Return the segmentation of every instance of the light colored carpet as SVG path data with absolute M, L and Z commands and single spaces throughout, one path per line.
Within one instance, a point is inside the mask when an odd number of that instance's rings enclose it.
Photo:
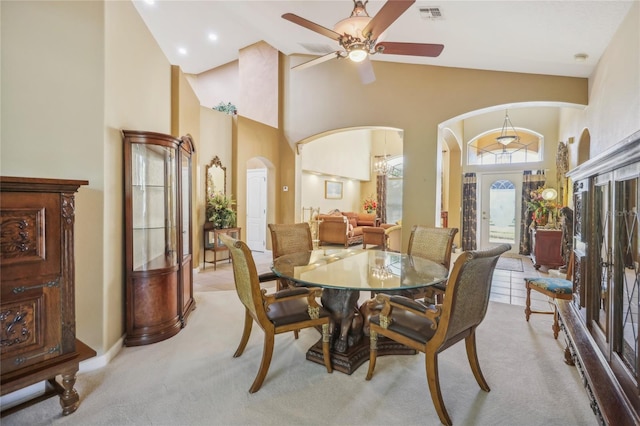
M 254 395 L 248 393 L 261 359 L 263 332 L 256 326 L 242 358 L 232 358 L 242 332 L 243 308 L 232 290 L 196 293 L 197 307 L 184 330 L 169 340 L 146 346 L 125 348 L 103 369 L 78 375 L 76 387 L 83 399 L 77 413 L 61 417 L 58 398 L 54 397 L 2 419 L 2 425 L 299 425 L 440 425 L 425 382 L 424 355 L 379 357 L 373 380 L 365 381 L 367 362 L 350 376 L 337 372 L 328 375 L 323 366 L 305 360 L 305 352 L 320 336 L 315 329 L 302 330 L 297 341 L 291 333 L 277 336 L 272 364 L 262 389 Z M 533 316 L 530 323 L 525 322 L 522 307 L 490 302 L 487 317 L 477 332 L 479 358 L 485 376 L 492 390 L 488 393 L 480 390 L 469 368 L 462 342 L 440 353 L 439 362 L 443 397 L 455 425 L 597 425 L 576 369 L 563 363 L 563 341 L 553 339 L 550 327 L 551 316 Z

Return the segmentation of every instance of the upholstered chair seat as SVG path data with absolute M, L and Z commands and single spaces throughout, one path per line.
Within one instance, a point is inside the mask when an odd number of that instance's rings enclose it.
M 572 253 L 570 257 L 566 275 L 567 279 L 556 277 L 540 277 L 524 278 L 526 289 L 525 316 L 528 323 L 531 314 L 552 314 L 554 318 L 552 329 L 555 338 L 557 339 L 560 331 L 557 308 L 554 302 L 553 303 L 553 310 L 547 311 L 531 310 L 531 289 L 546 296 L 553 301 L 555 301 L 555 299 L 567 300 L 571 300 L 573 296 L 574 285 L 571 279 L 573 275 L 573 264 L 574 258 Z

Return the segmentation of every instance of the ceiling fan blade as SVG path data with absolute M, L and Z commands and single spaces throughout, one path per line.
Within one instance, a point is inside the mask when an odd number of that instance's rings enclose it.
M 376 79 L 371 60 L 367 57 L 366 59 L 359 63 L 357 63 L 357 67 L 361 82 L 365 85 L 368 84 L 373 83 Z
M 340 56 L 340 51 L 332 52 L 327 54 L 313 59 L 295 66 L 291 68 L 299 70 L 307 68 L 321 63 L 338 57 Z
M 282 14 L 282 18 L 325 36 L 337 41 L 339 41 L 341 35 L 332 30 L 315 23 L 306 19 L 291 13 Z
M 362 33 L 365 37 L 369 36 L 372 40 L 376 39 L 416 1 L 414 0 L 388 0 L 382 7 L 378 13 L 374 16 L 364 29 Z
M 404 42 L 381 42 L 376 45 L 375 49 L 378 53 L 415 56 L 435 57 L 439 56 L 445 46 L 441 44 L 406 43 Z

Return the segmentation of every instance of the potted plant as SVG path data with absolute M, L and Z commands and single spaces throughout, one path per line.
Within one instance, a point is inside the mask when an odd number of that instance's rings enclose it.
M 546 188 L 543 186 L 538 188 L 530 193 L 530 201 L 527 202 L 528 206 L 528 211 L 532 211 L 532 224 L 542 227 L 548 224 L 548 222 L 555 223 L 555 216 L 558 206 L 554 201 L 545 199 L 542 194 Z
M 232 198 L 227 196 L 220 192 L 208 195 L 207 200 L 206 213 L 208 221 L 212 222 L 214 228 L 224 229 L 225 228 L 231 228 L 236 226 L 236 212 L 232 207 L 235 203 Z

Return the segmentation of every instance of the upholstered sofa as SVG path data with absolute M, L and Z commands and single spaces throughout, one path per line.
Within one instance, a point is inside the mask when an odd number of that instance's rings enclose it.
M 316 218 L 320 221 L 319 228 L 319 240 L 320 244 L 342 244 L 346 247 L 355 244 L 362 244 L 363 240 L 363 228 L 366 226 L 377 226 L 378 222 L 375 213 L 335 212 L 330 214 L 321 214 Z

